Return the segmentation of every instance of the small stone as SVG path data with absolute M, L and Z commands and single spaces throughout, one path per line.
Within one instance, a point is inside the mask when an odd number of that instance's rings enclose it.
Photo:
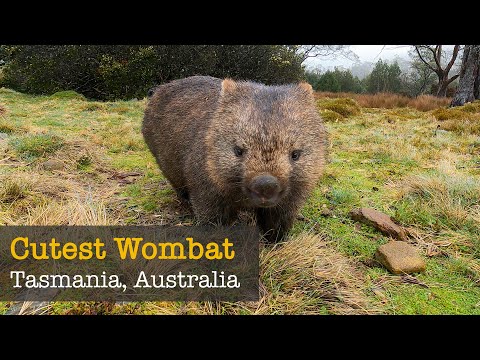
M 369 208 L 359 208 L 351 211 L 350 215 L 354 220 L 359 221 L 372 226 L 383 233 L 387 235 L 403 241 L 407 241 L 407 236 L 405 230 L 400 226 L 393 222 L 393 221 L 388 215 L 373 209 Z
M 324 217 L 328 217 L 333 215 L 333 211 L 330 209 L 326 207 L 322 207 L 320 211 L 320 215 Z
M 413 273 L 425 271 L 426 267 L 424 259 L 420 256 L 412 245 L 402 241 L 393 241 L 380 246 L 375 253 L 375 259 L 384 266 L 391 272 L 395 274 Z
M 48 171 L 61 170 L 64 168 L 64 163 L 61 161 L 51 159 L 53 160 L 48 160 L 42 164 L 43 168 Z
M 0 131 L 0 141 L 5 140 L 9 137 L 9 135 L 5 133 L 1 133 Z

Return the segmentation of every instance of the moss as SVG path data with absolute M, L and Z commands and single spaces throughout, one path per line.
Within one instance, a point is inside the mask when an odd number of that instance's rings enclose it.
M 476 101 L 469 103 L 466 104 L 460 107 L 458 107 L 456 108 L 464 112 L 475 113 L 480 112 L 480 100 L 476 100 Z
M 322 98 L 317 101 L 317 107 L 321 110 L 329 110 L 336 113 L 341 115 L 343 119 L 343 117 L 348 117 L 360 114 L 361 109 L 357 102 L 350 98 L 336 98 L 332 99 L 328 98 Z M 330 113 L 328 116 L 333 117 Z
M 441 122 L 440 129 L 455 132 L 461 134 L 473 134 L 480 135 L 480 120 L 449 120 Z
M 76 92 L 72 90 L 69 90 L 65 91 L 60 91 L 53 94 L 49 97 L 56 99 L 75 100 L 86 100 L 85 96 Z
M 476 101 L 460 106 L 452 108 L 445 108 L 443 107 L 432 111 L 432 115 L 438 120 L 442 121 L 449 120 L 461 119 L 476 120 L 480 120 L 480 101 L 476 99 Z
M 323 120 L 326 121 L 332 122 L 344 119 L 344 116 L 334 111 L 326 109 L 322 110 L 320 110 L 320 114 Z
M 461 119 L 466 117 L 464 116 L 466 116 L 464 112 L 457 108 L 440 108 L 433 111 L 432 110 L 432 114 L 437 120 L 442 121 L 454 119 Z

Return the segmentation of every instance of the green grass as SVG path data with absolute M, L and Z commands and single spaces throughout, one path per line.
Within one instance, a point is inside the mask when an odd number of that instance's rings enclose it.
M 60 136 L 53 134 L 28 134 L 12 138 L 9 142 L 10 144 L 15 150 L 20 157 L 29 160 L 54 152 L 59 149 L 64 145 L 64 141 Z
M 268 293 L 259 307 L 244 304 L 174 303 L 146 302 L 121 305 L 65 302 L 51 304 L 50 313 L 169 314 L 238 313 L 316 313 L 320 314 L 347 313 L 354 310 L 339 299 L 355 293 L 355 298 L 376 304 L 382 314 L 480 314 L 480 143 L 475 120 L 480 114 L 478 103 L 468 104 L 454 112 L 447 110 L 422 112 L 406 107 L 399 109 L 361 108 L 347 100 L 328 99 L 319 102 L 320 112 L 325 115 L 331 143 L 330 156 L 323 177 L 301 211 L 303 219 L 296 221 L 291 233 L 295 238 L 283 247 L 262 252 L 262 280 Z M 140 131 L 145 101 L 93 102 L 69 92 L 52 96 L 30 96 L 0 88 L 0 105 L 6 109 L 0 120 L 0 131 L 9 133 L 7 141 L 0 142 L 0 159 L 6 159 L 0 169 L 0 225 L 54 223 L 69 217 L 74 224 L 157 224 L 166 219 L 174 223 L 179 221 L 176 197 L 144 143 Z M 375 263 L 373 257 L 377 247 L 389 241 L 387 237 L 367 225 L 355 223 L 348 214 L 354 207 L 372 207 L 393 217 L 409 230 L 411 242 L 426 259 L 427 271 L 414 276 L 423 286 L 406 282 Z M 34 160 L 40 158 L 60 158 L 65 164 L 65 171 L 53 174 L 19 160 Z M 318 241 L 304 237 L 306 233 L 325 239 L 325 247 L 318 247 Z M 317 277 L 318 266 L 330 269 L 323 277 Z M 6 312 L 10 304 L 0 302 L 0 313 Z M 340 288 L 343 296 L 331 295 Z M 447 118 L 438 121 L 432 113 Z M 133 171 L 134 176 L 119 176 Z

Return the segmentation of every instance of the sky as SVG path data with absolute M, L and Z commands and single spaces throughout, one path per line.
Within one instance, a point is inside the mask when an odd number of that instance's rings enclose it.
M 396 55 L 409 60 L 408 52 L 412 47 L 408 45 L 353 45 L 349 48 L 358 55 L 360 62 L 377 62 L 380 58 L 384 60 L 393 59 Z M 343 66 L 347 68 L 351 67 L 355 63 L 352 61 L 341 57 L 335 59 L 315 58 L 307 59 L 306 63 L 309 68 L 311 67 L 315 68 L 319 65 L 326 69 L 332 68 L 336 66 Z

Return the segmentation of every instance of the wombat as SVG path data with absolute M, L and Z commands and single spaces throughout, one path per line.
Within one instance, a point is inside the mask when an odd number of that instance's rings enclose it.
M 315 107 L 312 87 L 306 83 L 275 86 L 268 86 L 258 83 L 201 76 L 194 76 L 157 86 L 146 107 L 142 130 L 143 135 L 161 170 L 181 198 L 189 201 L 199 223 L 214 223 L 227 225 L 236 220 L 239 211 L 249 210 L 255 213 L 257 224 L 267 240 L 274 242 L 283 239 L 295 220 L 299 210 L 318 180 L 324 167 L 327 135 L 324 125 Z

